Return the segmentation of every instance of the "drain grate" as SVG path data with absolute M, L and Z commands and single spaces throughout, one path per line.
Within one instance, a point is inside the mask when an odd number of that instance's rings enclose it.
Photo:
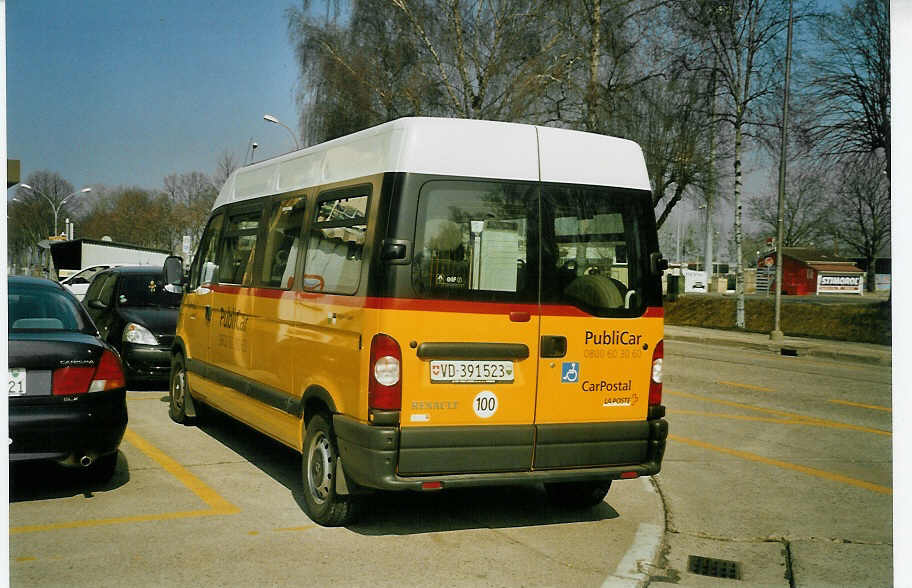
M 740 580 L 740 566 L 739 562 L 705 557 L 700 556 L 690 555 L 688 558 L 688 571 L 700 575 L 719 578 L 733 579 Z

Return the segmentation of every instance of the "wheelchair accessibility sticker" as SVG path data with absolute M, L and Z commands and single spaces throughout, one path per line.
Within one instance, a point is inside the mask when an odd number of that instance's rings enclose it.
M 579 381 L 579 362 L 562 362 L 561 383 L 575 383 Z

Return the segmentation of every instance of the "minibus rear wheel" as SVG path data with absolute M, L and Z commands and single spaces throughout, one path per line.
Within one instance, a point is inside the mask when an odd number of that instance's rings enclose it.
M 338 452 L 337 446 L 328 415 L 319 412 L 313 416 L 306 426 L 306 433 L 302 458 L 302 477 L 304 489 L 304 497 L 309 516 L 317 523 L 324 526 L 342 526 L 352 523 L 356 515 L 356 502 L 352 495 L 342 496 L 337 494 L 335 482 Z
M 551 502 L 556 505 L 571 508 L 589 508 L 600 504 L 604 499 L 611 485 L 611 480 L 589 482 L 577 482 L 545 483 L 545 489 Z

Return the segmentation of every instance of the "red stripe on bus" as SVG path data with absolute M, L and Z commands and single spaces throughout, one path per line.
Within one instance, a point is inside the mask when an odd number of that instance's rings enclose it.
M 262 298 L 279 299 L 285 298 L 302 300 L 311 303 L 321 303 L 360 308 L 391 310 L 426 311 L 474 314 L 503 314 L 508 315 L 512 312 L 528 312 L 534 316 L 539 314 L 538 304 L 524 303 L 511 303 L 418 299 L 383 297 L 361 297 L 302 291 L 294 291 L 218 284 L 211 287 L 214 292 L 238 295 L 243 290 L 249 295 Z M 575 317 L 590 317 L 593 316 L 573 306 L 567 305 L 546 304 L 541 307 L 541 315 L 546 316 Z M 642 318 L 664 318 L 664 307 L 647 307 Z

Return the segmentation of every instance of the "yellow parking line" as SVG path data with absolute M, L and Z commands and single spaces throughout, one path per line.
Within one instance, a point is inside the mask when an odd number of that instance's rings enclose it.
M 867 427 L 848 424 L 790 412 L 770 409 L 693 394 L 666 390 L 665 394 L 675 396 L 734 407 L 752 411 L 775 415 L 797 423 L 814 425 L 823 427 L 859 431 L 885 436 L 892 436 L 892 432 Z
M 831 481 L 838 482 L 883 494 L 892 495 L 892 488 L 871 483 L 830 472 L 765 457 L 756 454 L 715 445 L 696 440 L 680 437 L 676 435 L 668 435 L 669 439 L 686 444 L 739 457 L 743 459 L 794 471 L 817 477 Z
M 80 521 L 11 527 L 10 534 L 17 534 L 53 530 L 91 527 L 115 524 L 169 520 L 208 516 L 237 514 L 241 510 L 223 498 L 173 459 L 128 428 L 124 434 L 124 439 L 149 457 L 205 502 L 210 508 L 206 510 L 183 511 Z
M 235 514 L 240 511 L 237 507 L 227 501 L 177 462 L 128 428 L 124 435 L 125 439 L 156 462 L 198 496 L 215 511 L 219 514 Z
M 309 524 L 311 525 L 307 525 L 292 527 L 280 528 L 274 529 L 277 531 L 303 531 L 313 529 L 318 527 L 314 524 Z
M 778 424 L 803 424 L 807 422 L 803 420 L 769 417 L 762 417 L 750 415 L 741 415 L 721 413 L 716 413 L 705 411 L 696 411 L 675 409 L 668 411 L 670 415 L 707 416 L 726 419 L 741 420 L 755 422 L 762 422 Z
M 857 407 L 884 411 L 888 412 L 892 412 L 892 408 L 883 406 L 865 404 L 841 400 L 836 399 L 832 399 L 828 402 L 834 403 Z
M 753 385 L 734 382 L 724 381 L 719 381 L 716 383 L 723 385 L 741 388 L 757 391 L 766 392 L 775 392 L 775 390 L 768 388 Z

